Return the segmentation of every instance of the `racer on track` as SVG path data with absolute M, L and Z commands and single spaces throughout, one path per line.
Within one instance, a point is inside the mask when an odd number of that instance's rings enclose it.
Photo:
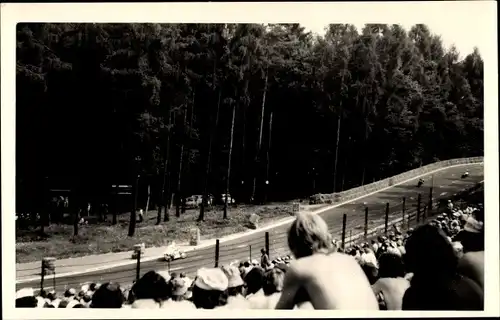
M 164 256 L 165 260 L 169 262 L 174 260 L 181 259 L 185 259 L 187 255 L 186 254 L 186 253 L 176 246 L 175 242 L 172 242 L 167 248 L 166 253 L 165 251 Z

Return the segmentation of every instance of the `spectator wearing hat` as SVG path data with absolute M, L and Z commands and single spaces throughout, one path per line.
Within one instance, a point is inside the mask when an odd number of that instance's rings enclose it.
M 249 305 L 248 301 L 244 298 L 244 290 L 245 284 L 241 276 L 239 271 L 236 267 L 232 266 L 223 266 L 222 270 L 228 279 L 228 296 L 227 303 L 223 308 L 232 309 L 249 309 Z
M 124 301 L 124 297 L 119 285 L 118 283 L 109 282 L 100 286 L 95 292 L 92 297 L 92 301 L 90 307 L 93 308 L 121 308 Z
M 38 304 L 38 302 L 34 295 L 34 290 L 31 288 L 23 288 L 16 292 L 16 308 L 36 308 Z
M 378 268 L 378 262 L 376 257 L 374 253 L 369 247 L 367 244 L 363 249 L 363 253 L 361 255 L 361 262 L 362 264 L 366 264 L 370 263 L 377 268 Z
M 451 244 L 442 230 L 432 226 L 424 225 L 413 232 L 412 236 L 408 239 L 405 246 L 406 250 L 405 261 L 408 271 L 414 274 L 409 287 L 405 293 L 402 306 L 403 310 L 483 310 L 483 293 L 479 285 L 470 279 L 459 275 L 457 269 L 458 261 Z
M 192 291 L 192 301 L 197 308 L 208 309 L 213 309 L 218 307 L 225 306 L 227 302 L 228 278 L 220 268 L 202 268 L 198 270 Z
M 331 248 L 331 237 L 328 231 L 328 227 L 325 222 L 320 216 L 304 212 L 296 214 L 296 220 L 292 223 L 288 235 L 288 243 L 291 251 L 297 259 L 291 264 L 286 273 L 282 294 L 275 309 L 292 309 L 301 302 L 310 302 L 314 309 L 374 310 L 378 310 L 378 305 L 368 280 L 360 267 L 353 258 L 341 253 L 329 253 Z
M 243 291 L 245 283 L 244 282 L 241 276 L 239 271 L 236 267 L 230 266 L 224 266 L 223 265 L 222 270 L 228 279 L 228 295 L 231 299 L 231 297 L 243 296 Z
M 410 285 L 409 281 L 404 278 L 405 272 L 403 261 L 400 256 L 389 253 L 384 253 L 379 260 L 379 278 L 372 286 L 372 288 L 379 301 L 380 310 L 402 310 L 402 302 L 404 294 Z
M 69 300 L 73 299 L 76 295 L 76 290 L 74 288 L 70 288 L 65 291 L 64 296 L 67 299 L 65 300 Z

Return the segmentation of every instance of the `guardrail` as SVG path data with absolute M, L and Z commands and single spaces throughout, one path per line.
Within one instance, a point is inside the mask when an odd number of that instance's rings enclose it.
M 471 157 L 469 158 L 462 158 L 446 160 L 433 163 L 396 175 L 385 179 L 362 186 L 354 188 L 341 192 L 329 194 L 319 194 L 312 196 L 318 199 L 322 198 L 323 202 L 331 201 L 335 203 L 347 201 L 361 196 L 370 193 L 383 189 L 407 180 L 441 168 L 452 167 L 452 166 L 472 164 L 480 163 L 484 162 L 484 157 Z

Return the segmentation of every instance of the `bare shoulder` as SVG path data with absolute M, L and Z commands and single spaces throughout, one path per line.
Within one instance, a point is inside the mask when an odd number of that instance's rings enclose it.
M 294 274 L 297 276 L 307 277 L 310 274 L 314 274 L 317 270 L 325 268 L 330 269 L 339 267 L 344 268 L 350 268 L 357 267 L 358 263 L 356 261 L 353 257 L 340 253 L 332 253 L 334 254 L 325 255 L 319 254 L 294 260 L 289 266 L 289 272 Z

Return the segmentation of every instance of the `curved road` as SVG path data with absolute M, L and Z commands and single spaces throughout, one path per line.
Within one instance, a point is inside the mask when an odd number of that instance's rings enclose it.
M 406 215 L 416 211 L 416 207 L 418 192 L 422 194 L 422 205 L 428 202 L 431 183 L 431 175 L 424 177 L 426 183 L 420 188 L 415 187 L 417 179 L 368 196 L 361 199 L 320 213 L 321 217 L 326 221 L 332 234 L 339 240 L 341 235 L 343 213 L 347 213 L 346 242 L 351 231 L 353 235 L 364 232 L 364 208 L 369 207 L 369 228 L 384 224 L 386 202 L 390 204 L 390 220 L 401 217 L 402 207 L 402 198 L 406 196 Z M 433 185 L 433 198 L 435 202 L 439 199 L 447 198 L 458 192 L 468 188 L 483 180 L 484 173 L 482 164 L 471 164 L 471 165 L 455 167 L 443 170 L 434 174 Z M 136 275 L 136 264 L 68 276 L 56 279 L 56 291 L 60 292 L 69 287 L 79 288 L 83 283 L 115 281 L 125 285 L 132 283 Z M 227 264 L 235 260 L 244 260 L 249 259 L 251 253 L 253 259 L 260 259 L 260 250 L 265 244 L 265 230 L 220 244 L 219 265 Z M 200 267 L 213 267 L 215 262 L 214 251 L 215 245 L 189 252 L 186 259 L 173 261 L 170 266 L 171 272 L 184 272 L 192 277 Z M 269 230 L 270 236 L 270 255 L 271 259 L 280 255 L 288 254 L 287 235 L 289 224 L 285 224 Z M 141 263 L 141 275 L 151 270 L 164 270 L 168 267 L 166 261 L 155 260 Z M 16 290 L 26 287 L 39 288 L 39 280 L 16 284 Z M 45 280 L 45 288 L 49 290 L 53 289 L 53 280 L 49 275 Z M 466 167 L 471 175 L 465 179 L 460 178 Z

